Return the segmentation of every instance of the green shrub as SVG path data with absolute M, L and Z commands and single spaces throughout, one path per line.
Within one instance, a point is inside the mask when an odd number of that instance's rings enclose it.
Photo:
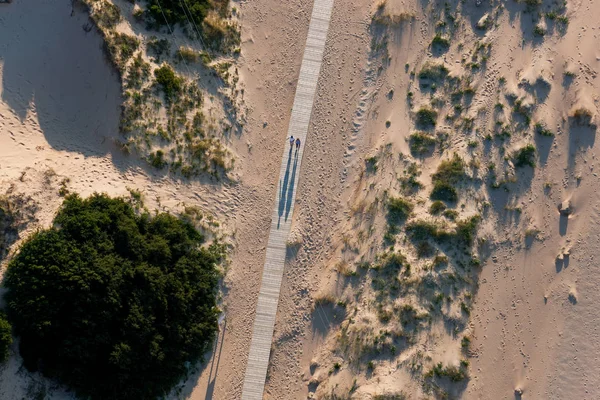
M 13 342 L 12 335 L 12 327 L 8 320 L 7 321 L 6 316 L 4 313 L 0 313 L 0 362 L 4 362 L 8 359 L 9 353 L 9 349 Z
M 409 136 L 409 142 L 410 150 L 413 155 L 419 155 L 424 154 L 430 151 L 431 147 L 435 146 L 436 140 L 432 135 L 427 134 L 423 132 L 415 132 Z
M 164 152 L 161 150 L 156 150 L 158 151 L 149 154 L 149 161 L 152 166 L 158 169 L 162 169 L 162 168 L 166 167 L 167 163 L 164 159 Z
M 434 186 L 430 195 L 430 198 L 433 200 L 451 202 L 456 202 L 458 199 L 458 191 L 449 183 L 445 181 L 439 180 L 434 181 Z
M 520 149 L 515 153 L 513 157 L 515 161 L 515 167 L 521 167 L 526 166 L 535 167 L 535 157 L 536 149 L 532 144 L 528 144 Z
M 106 0 L 102 0 L 96 8 L 94 12 L 92 13 L 92 17 L 97 24 L 101 27 L 109 29 L 113 29 L 121 20 L 121 15 L 119 7 Z
M 133 55 L 139 46 L 139 41 L 136 37 L 121 33 L 116 33 L 106 38 L 105 42 L 107 47 L 110 58 L 119 69 L 123 71 L 127 62 Z
M 444 211 L 443 211 L 442 215 L 446 218 L 453 221 L 458 217 L 459 213 L 455 210 L 452 210 L 448 209 Z
M 429 239 L 433 239 L 437 240 L 441 236 L 444 231 L 443 226 L 433 221 L 421 220 L 416 220 L 418 221 L 409 222 L 406 227 L 406 231 L 413 240 L 418 241 L 424 241 Z
M 406 200 L 402 198 L 398 198 L 390 197 L 388 201 L 388 221 L 391 223 L 398 223 L 403 221 L 407 219 L 410 215 L 414 208 L 413 204 Z
M 432 181 L 441 181 L 453 184 L 458 183 L 465 175 L 465 164 L 463 159 L 455 153 L 452 159 L 442 161 L 439 165 L 436 172 L 432 176 Z
M 438 63 L 433 63 L 427 62 L 422 68 L 418 75 L 418 79 L 426 80 L 439 81 L 445 79 L 449 72 L 448 68 L 444 64 Z
M 442 201 L 436 200 L 431 205 L 429 209 L 429 213 L 433 215 L 438 215 L 442 212 L 447 208 L 446 206 Z
M 479 215 L 475 215 L 463 220 L 456 221 L 455 236 L 459 244 L 466 246 L 471 246 L 474 241 L 479 222 L 481 221 L 481 217 Z
M 542 123 L 539 122 L 534 125 L 534 131 L 538 134 L 542 136 L 545 136 L 550 137 L 554 136 L 554 133 L 548 129 L 547 128 L 543 123 Z
M 161 57 L 164 55 L 169 58 L 170 52 L 170 42 L 166 39 L 158 39 L 152 35 L 147 43 L 147 51 L 155 56 L 158 62 L 160 62 Z
M 447 38 L 443 37 L 440 34 L 436 34 L 433 39 L 431 45 L 436 48 L 442 50 L 448 50 L 450 46 L 450 42 Z
M 229 0 L 186 0 L 184 9 L 180 0 L 148 0 L 148 11 L 150 16 L 158 26 L 164 25 L 168 22 L 169 25 L 179 23 L 188 24 L 188 17 L 199 29 L 204 20 L 208 15 L 210 11 L 214 10 L 223 17 L 226 16 Z
M 421 107 L 416 114 L 416 121 L 417 125 L 423 129 L 429 129 L 435 127 L 437 120 L 437 112 L 431 108 L 425 107 Z
M 176 53 L 176 57 L 183 59 L 186 63 L 190 64 L 195 63 L 198 61 L 199 57 L 200 56 L 198 52 L 193 49 L 187 47 L 181 46 L 180 46 Z
M 533 31 L 534 35 L 539 36 L 541 37 L 545 35 L 546 31 L 545 30 L 542 26 L 538 25 L 536 25 Z
M 183 86 L 183 79 L 175 74 L 174 70 L 167 64 L 163 64 L 162 66 L 154 71 L 157 83 L 162 90 L 165 96 L 166 101 L 169 103 L 173 102 L 176 98 L 180 96 Z
M 447 377 L 453 382 L 459 382 L 464 380 L 468 378 L 466 367 L 462 363 L 460 367 L 452 366 L 445 366 L 445 368 L 441 362 L 434 365 L 432 369 L 427 375 L 431 377 L 431 376 L 442 377 Z
M 5 277 L 8 316 L 20 341 L 20 353 L 26 366 L 71 387 L 81 398 L 98 399 L 153 399 L 165 394 L 188 373 L 187 363 L 194 365 L 203 355 L 212 341 L 217 328 L 216 292 L 218 276 L 215 266 L 221 255 L 219 247 L 201 248 L 203 237 L 193 226 L 169 214 L 137 215 L 127 201 L 96 194 L 85 200 L 73 195 L 67 196 L 51 228 L 34 233 L 23 245 L 8 267 Z

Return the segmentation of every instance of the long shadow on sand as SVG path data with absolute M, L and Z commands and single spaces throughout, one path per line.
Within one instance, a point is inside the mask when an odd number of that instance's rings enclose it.
M 110 152 L 111 140 L 106 140 L 118 135 L 121 95 L 120 83 L 117 75 L 107 63 L 101 49 L 103 39 L 93 30 L 86 33 L 82 27 L 88 22 L 87 14 L 81 11 L 71 14 L 71 1 L 65 0 L 56 2 L 15 2 L 1 7 L 0 38 L 0 58 L 2 62 L 2 101 L 7 104 L 23 124 L 35 113 L 46 140 L 55 149 L 80 153 L 86 156 L 104 155 Z

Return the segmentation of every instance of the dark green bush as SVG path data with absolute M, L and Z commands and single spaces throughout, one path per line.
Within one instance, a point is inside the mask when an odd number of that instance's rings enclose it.
M 455 236 L 459 244 L 466 246 L 471 246 L 473 243 L 479 222 L 481 221 L 481 217 L 479 215 L 475 215 L 471 217 L 463 220 L 458 220 L 456 223 Z
M 443 212 L 447 208 L 445 204 L 442 201 L 436 200 L 431 205 L 429 209 L 429 213 L 433 215 L 438 215 Z
M 441 34 L 436 34 L 431 43 L 432 47 L 444 51 L 448 50 L 450 46 L 450 41 L 446 38 L 440 35 Z
M 419 79 L 423 80 L 427 80 L 438 81 L 445 79 L 449 72 L 448 68 L 444 64 L 430 63 L 426 63 L 421 70 L 418 75 Z
M 532 144 L 528 144 L 520 149 L 514 154 L 515 166 L 520 167 L 526 166 L 535 167 L 535 157 L 536 149 Z
M 410 150 L 413 155 L 421 155 L 429 152 L 436 142 L 436 138 L 431 135 L 421 132 L 415 132 L 409 136 L 409 142 Z
M 169 57 L 170 53 L 171 46 L 170 42 L 166 39 L 159 39 L 153 36 L 148 40 L 146 47 L 147 47 L 147 51 L 155 56 L 158 62 L 160 62 L 162 55 Z
M 92 15 L 92 17 L 97 24 L 102 27 L 110 29 L 114 28 L 121 20 L 121 13 L 119 7 L 106 0 L 102 0 L 99 6 L 97 6 L 96 11 Z
M 449 183 L 445 181 L 439 180 L 434 181 L 434 186 L 430 195 L 430 199 L 434 200 L 450 202 L 456 202 L 458 199 L 458 193 L 456 189 Z
M 393 224 L 399 223 L 407 219 L 410 215 L 414 207 L 412 203 L 402 198 L 397 198 L 391 197 L 388 201 L 388 221 Z
M 20 341 L 20 352 L 26 366 L 73 388 L 84 399 L 154 399 L 168 392 L 188 371 L 187 362 L 192 365 L 200 359 L 212 341 L 217 327 L 216 291 L 218 276 L 215 266 L 221 254 L 214 246 L 201 248 L 203 237 L 193 226 L 169 214 L 137 215 L 130 204 L 124 200 L 96 194 L 85 200 L 75 195 L 68 195 L 54 220 L 54 227 L 33 234 L 10 263 L 5 276 L 8 316 Z
M 166 167 L 167 163 L 164 159 L 164 152 L 161 150 L 156 150 L 158 151 L 149 154 L 149 161 L 152 166 L 158 169 L 162 169 L 162 168 Z
M 157 83 L 162 90 L 165 96 L 166 101 L 169 103 L 173 102 L 176 98 L 180 96 L 183 86 L 183 80 L 181 77 L 177 76 L 173 69 L 167 64 L 163 64 L 162 66 L 154 71 Z
M 437 120 L 437 112 L 431 108 L 423 107 L 417 111 L 416 116 L 416 121 L 418 126 L 422 129 L 429 129 L 435 127 Z
M 150 16 L 154 21 L 156 25 L 165 25 L 165 19 L 170 26 L 177 23 L 188 24 L 188 17 L 194 27 L 201 29 L 201 25 L 211 10 L 215 10 L 222 17 L 226 16 L 229 0 L 186 0 L 184 4 L 178 0 L 148 0 L 148 11 Z
M 453 159 L 442 161 L 438 167 L 436 172 L 432 176 L 432 181 L 441 181 L 453 184 L 458 183 L 465 175 L 465 165 L 464 161 L 461 157 L 454 153 Z
M 12 335 L 12 327 L 6 318 L 6 316 L 4 313 L 0 313 L 0 362 L 3 362 L 7 360 L 9 355 L 9 349 L 13 342 Z

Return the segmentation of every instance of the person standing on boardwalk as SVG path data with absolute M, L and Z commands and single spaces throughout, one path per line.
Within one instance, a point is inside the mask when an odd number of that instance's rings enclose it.
M 297 138 L 295 142 L 296 144 L 296 151 L 297 153 L 300 147 L 301 143 L 301 142 L 300 138 Z
M 289 140 L 290 140 L 290 151 L 293 147 L 294 143 L 294 139 L 293 135 L 292 135 Z

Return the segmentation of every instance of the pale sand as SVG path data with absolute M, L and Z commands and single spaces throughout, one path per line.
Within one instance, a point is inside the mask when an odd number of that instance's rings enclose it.
M 242 55 L 239 66 L 250 114 L 243 134 L 229 143 L 238 157 L 239 182 L 231 187 L 179 182 L 147 168 L 133 156 L 126 157 L 113 147 L 111 138 L 118 137 L 119 83 L 100 50 L 101 40 L 95 32 L 85 33 L 81 28 L 87 19 L 81 12 L 70 17 L 70 2 L 16 2 L 0 5 L 0 190 L 14 184 L 16 190 L 32 196 L 40 204 L 39 222 L 27 231 L 48 225 L 61 200 L 56 191 L 63 177 L 70 178 L 69 189 L 87 195 L 97 190 L 124 196 L 129 187 L 143 190 L 148 207 L 178 211 L 184 203 L 199 205 L 223 221 L 235 247 L 225 281 L 225 322 L 215 352 L 174 398 L 236 399 L 240 396 L 270 220 L 270 212 L 278 180 L 278 156 L 288 123 L 312 2 L 304 0 L 291 3 L 264 0 L 234 4 L 241 11 Z M 596 113 L 598 88 L 597 4 L 585 2 L 568 6 L 569 24 L 566 36 L 547 35 L 541 44 L 522 43 L 522 32 L 532 30 L 519 13 L 504 12 L 485 36 L 494 44 L 487 70 L 477 75 L 472 109 L 494 107 L 497 78 L 505 75 L 508 87 L 517 89 L 518 77 L 545 75 L 552 84 L 546 100 L 539 104 L 533 120 L 542 120 L 557 133 L 553 140 L 535 140 L 540 154 L 536 171 L 521 171 L 510 192 L 488 192 L 493 208 L 485 218 L 479 233 L 492 244 L 490 256 L 484 264 L 468 330 L 474 338 L 469 383 L 457 396 L 478 399 L 515 398 L 514 388 L 523 388 L 523 398 L 597 398 L 600 394 L 600 381 L 595 371 L 600 353 L 597 334 L 598 274 L 594 257 L 599 225 L 595 170 L 596 133 L 583 128 L 571 132 L 562 120 L 576 103 L 589 103 Z M 413 347 L 377 364 L 374 375 L 346 369 L 329 376 L 328 371 L 341 357 L 333 353 L 339 323 L 331 310 L 321 309 L 313 313 L 312 298 L 326 291 L 349 297 L 359 288 L 344 288 L 334 268 L 342 261 L 355 261 L 343 248 L 345 240 L 369 255 L 368 243 L 357 243 L 351 208 L 395 186 L 394 168 L 402 168 L 396 158 L 386 161 L 377 176 L 361 179 L 365 156 L 374 155 L 379 147 L 391 142 L 393 151 L 408 154 L 406 139 L 413 127 L 405 101 L 408 82 L 405 63 L 416 69 L 426 59 L 436 20 L 424 16 L 421 2 L 387 1 L 395 12 L 411 11 L 417 18 L 394 33 L 389 44 L 390 65 L 378 72 L 379 59 L 369 60 L 371 37 L 368 25 L 376 4 L 367 0 L 336 1 L 299 187 L 291 241 L 295 243 L 284 279 L 265 398 L 274 399 L 305 399 L 310 392 L 318 399 L 337 385 L 347 393 L 356 378 L 358 387 L 352 398 L 370 399 L 375 392 L 404 390 L 412 398 L 426 398 L 419 381 L 398 363 L 415 356 Z M 453 338 L 437 325 L 419 340 L 420 350 L 435 361 L 458 362 L 460 338 Z M 0 377 L 1 398 L 14 399 L 25 397 L 33 378 L 17 372 L 19 359 L 13 358 Z M 478 36 L 470 29 L 490 7 L 468 5 L 463 48 L 471 49 Z M 426 186 L 441 157 L 437 153 L 423 160 L 421 180 Z M 576 211 L 569 220 L 561 219 L 555 205 L 571 197 Z M 455 150 L 467 155 L 466 138 L 456 133 L 446 154 Z M 571 84 L 562 86 L 565 61 L 578 74 Z M 539 239 L 525 244 L 524 231 L 535 226 Z M 567 263 L 554 261 L 562 248 L 573 248 Z M 445 61 L 451 66 L 459 58 L 454 41 Z M 466 213 L 475 211 L 474 194 L 466 202 Z M 504 209 L 504 205 L 521 207 L 520 217 Z M 553 182 L 549 195 L 544 194 L 544 183 Z M 381 228 L 384 216 L 379 214 L 376 227 Z M 56 172 L 46 184 L 49 168 Z M 392 88 L 395 94 L 391 101 L 386 95 Z M 312 372 L 311 360 L 321 365 Z M 65 396 L 57 390 L 52 398 Z M 426 200 L 427 186 L 420 196 Z M 415 212 L 425 215 L 423 206 Z

